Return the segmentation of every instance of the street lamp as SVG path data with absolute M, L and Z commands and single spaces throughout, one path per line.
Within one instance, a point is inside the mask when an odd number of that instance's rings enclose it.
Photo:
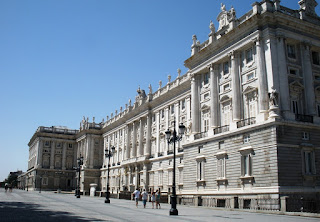
M 41 193 L 41 189 L 42 181 L 42 177 L 40 177 L 40 188 L 39 193 Z
M 80 198 L 80 177 L 81 169 L 81 165 L 83 165 L 83 158 L 80 153 L 80 156 L 77 160 L 78 166 L 77 170 L 78 168 L 78 184 L 77 193 L 76 197 L 79 198 Z
M 115 151 L 115 147 L 113 146 L 109 149 L 105 148 L 105 157 L 108 158 L 107 176 L 107 189 L 105 203 L 110 203 L 110 198 L 109 200 L 110 195 L 109 186 L 109 174 L 110 168 L 109 170 L 110 164 L 110 157 L 112 157 Z
M 178 210 L 176 209 L 177 201 L 176 191 L 175 180 L 175 171 L 176 165 L 175 167 L 176 160 L 175 162 L 176 154 L 176 149 L 175 145 L 176 141 L 181 141 L 182 137 L 185 132 L 185 127 L 182 122 L 181 124 L 180 122 L 179 129 L 179 134 L 178 136 L 175 127 L 176 121 L 174 120 L 173 126 L 174 124 L 174 129 L 172 134 L 171 136 L 171 132 L 169 129 L 165 132 L 167 141 L 168 141 L 168 145 L 172 142 L 174 146 L 173 170 L 172 193 L 170 201 L 171 203 L 171 208 L 169 212 L 169 215 L 178 215 Z

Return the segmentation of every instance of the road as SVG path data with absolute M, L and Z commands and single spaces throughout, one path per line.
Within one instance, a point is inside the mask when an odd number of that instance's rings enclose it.
M 177 205 L 179 216 L 169 216 L 170 204 L 162 204 L 162 209 L 151 209 L 151 203 L 147 203 L 147 208 L 144 209 L 140 201 L 137 209 L 134 202 L 126 200 L 112 199 L 110 204 L 104 204 L 104 198 L 83 196 L 79 200 L 72 194 L 61 194 L 50 192 L 42 192 L 18 190 L 13 190 L 12 193 L 3 191 L 5 190 L 0 187 L 0 221 L 3 222 L 40 222 L 86 221 L 150 221 L 154 222 L 159 221 L 163 222 L 178 221 L 186 221 L 199 222 L 208 221 L 213 222 L 232 221 L 243 222 L 271 222 L 303 222 L 301 221 L 320 222 L 319 218 L 258 213 L 237 210 L 237 211 L 199 207 L 193 207 Z

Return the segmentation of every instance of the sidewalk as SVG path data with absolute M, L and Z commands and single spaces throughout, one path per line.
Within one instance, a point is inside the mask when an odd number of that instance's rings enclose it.
M 135 208 L 135 202 L 126 200 L 112 199 L 110 204 L 105 204 L 103 197 L 94 197 L 82 196 L 78 198 L 71 194 L 61 194 L 50 192 L 44 192 L 15 190 L 11 193 L 5 193 L 4 189 L 0 189 L 0 221 L 5 222 L 21 221 L 22 222 L 34 221 L 49 222 L 53 221 L 57 222 L 68 221 L 149 221 L 154 222 L 159 221 L 163 222 L 178 221 L 193 221 L 198 222 L 207 221 L 213 222 L 232 221 L 261 222 L 280 221 L 282 222 L 319 221 L 319 218 L 293 216 L 272 214 L 268 214 L 226 210 L 222 209 L 216 209 L 200 207 L 192 207 L 176 205 L 179 212 L 179 216 L 169 216 L 170 204 L 161 204 L 161 209 L 152 209 L 152 205 L 148 201 L 146 210 L 143 207 L 142 202 L 139 202 L 139 207 Z

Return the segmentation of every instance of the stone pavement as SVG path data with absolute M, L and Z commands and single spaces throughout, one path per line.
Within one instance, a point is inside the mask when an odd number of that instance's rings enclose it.
M 3 222 L 49 222 L 53 221 L 57 222 L 70 221 L 150 221 L 154 222 L 159 221 L 196 221 L 194 222 L 211 221 L 217 222 L 226 221 L 235 221 L 239 222 L 244 221 L 249 222 L 253 221 L 266 222 L 275 222 L 279 221 L 284 222 L 320 221 L 319 218 L 257 213 L 240 211 L 232 211 L 228 210 L 199 207 L 192 207 L 177 205 L 179 216 L 169 216 L 170 204 L 161 204 L 162 209 L 151 209 L 151 203 L 147 203 L 147 208 L 143 209 L 142 202 L 139 202 L 139 207 L 136 209 L 134 201 L 112 199 L 110 204 L 104 204 L 104 198 L 83 196 L 79 200 L 72 194 L 61 194 L 50 192 L 40 192 L 35 191 L 13 190 L 13 193 L 6 192 L 0 187 L 0 221 Z

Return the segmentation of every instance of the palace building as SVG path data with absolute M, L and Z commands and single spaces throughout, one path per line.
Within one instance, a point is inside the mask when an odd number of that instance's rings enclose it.
M 179 203 L 213 207 L 262 209 L 269 210 L 280 210 L 282 201 L 287 201 L 287 209 L 291 207 L 290 201 L 303 198 L 320 203 L 320 18 L 315 12 L 316 0 L 299 0 L 299 10 L 290 9 L 281 5 L 279 0 L 265 0 L 252 3 L 252 9 L 244 15 L 238 18 L 234 8 L 227 10 L 225 5 L 221 4 L 221 11 L 217 18 L 220 27 L 215 27 L 212 21 L 209 26 L 209 38 L 201 44 L 195 34 L 192 38 L 191 55 L 183 64 L 189 69 L 184 75 L 178 69 L 178 76 L 174 79 L 168 76 L 168 82 L 154 89 L 150 85 L 147 91 L 139 88 L 134 101 L 130 101 L 98 124 L 85 118 L 81 121 L 79 131 L 58 127 L 39 127 L 29 142 L 29 168 L 25 176 L 29 188 L 40 187 L 40 177 L 42 189 L 75 189 L 78 175 L 76 173 L 77 159 L 81 154 L 84 158 L 80 176 L 81 184 L 80 190 L 85 193 L 90 191 L 90 184 L 95 183 L 100 193 L 106 193 L 108 158 L 105 157 L 105 150 L 115 146 L 115 151 L 110 159 L 110 191 L 112 195 L 120 195 L 133 191 L 136 187 L 150 191 L 160 189 L 164 197 L 172 192 L 173 177 L 173 145 L 167 143 L 165 131 L 172 130 L 182 123 L 187 127 L 181 141 L 176 143 L 176 188 Z

